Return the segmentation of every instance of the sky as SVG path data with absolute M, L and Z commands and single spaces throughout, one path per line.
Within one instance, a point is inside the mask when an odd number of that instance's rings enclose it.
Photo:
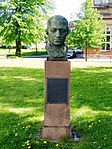
M 75 17 L 76 15 L 75 14 L 79 12 L 80 8 L 82 3 L 86 1 L 87 0 L 54 0 L 56 7 L 55 14 L 57 15 L 61 15 L 67 18 L 69 20 L 67 21 L 72 21 Z

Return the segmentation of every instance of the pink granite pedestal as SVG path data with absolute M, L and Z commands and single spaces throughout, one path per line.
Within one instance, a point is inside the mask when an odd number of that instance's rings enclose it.
M 70 136 L 70 62 L 66 61 L 67 62 L 57 61 L 45 61 L 45 74 L 44 91 L 44 120 L 42 128 L 42 138 L 45 139 L 57 140 L 61 138 L 66 136 Z M 56 96 L 54 92 L 53 92 L 52 85 L 51 88 L 49 90 L 51 90 L 51 98 L 51 102 L 47 102 L 49 101 L 48 90 L 48 81 L 50 79 L 57 79 L 57 81 L 56 84 L 60 78 L 64 83 L 64 81 L 68 83 L 67 84 L 65 88 L 66 93 L 65 94 L 63 90 L 62 91 L 66 99 L 65 101 L 63 100 L 60 101 L 62 102 L 56 101 L 55 103 L 55 99 L 53 99 L 52 98 L 56 98 L 55 95 Z M 56 88 L 59 90 L 61 90 L 61 89 L 60 85 L 58 89 L 58 84 Z M 54 88 L 55 88 L 55 84 L 53 84 Z M 62 87 L 63 89 L 63 84 L 62 83 Z M 58 96 L 63 98 L 62 96 Z M 59 94 L 61 93 L 60 91 Z M 53 81 L 51 82 L 53 83 Z M 54 93 L 54 95 L 53 94 Z

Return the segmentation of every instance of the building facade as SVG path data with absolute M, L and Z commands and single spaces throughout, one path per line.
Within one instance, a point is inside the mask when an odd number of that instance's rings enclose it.
M 102 48 L 100 49 L 95 53 L 93 54 L 96 54 L 100 56 L 101 55 L 105 55 L 105 57 L 108 56 L 106 57 L 112 58 L 112 0 L 93 0 L 93 7 L 97 9 L 103 17 L 103 19 L 105 23 L 105 39 L 102 45 Z

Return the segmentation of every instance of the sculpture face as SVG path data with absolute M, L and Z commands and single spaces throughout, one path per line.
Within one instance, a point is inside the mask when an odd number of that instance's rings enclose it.
M 56 46 L 60 46 L 64 44 L 66 37 L 68 33 L 68 23 L 62 18 L 52 18 L 49 24 L 48 25 L 48 30 L 49 40 L 50 44 Z
M 49 41 L 46 45 L 45 47 L 47 51 L 48 55 L 47 60 L 50 61 L 65 61 L 69 60 L 67 58 L 67 47 L 64 43 L 67 35 L 68 35 L 69 30 L 68 26 L 68 22 L 65 17 L 58 15 L 56 15 L 52 17 L 48 20 L 47 24 L 47 28 L 46 33 L 48 36 L 48 38 L 47 38 Z

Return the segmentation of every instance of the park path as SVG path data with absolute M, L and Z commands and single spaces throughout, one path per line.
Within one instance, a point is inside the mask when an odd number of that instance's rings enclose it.
M 43 69 L 44 67 L 44 63 L 45 59 L 33 58 L 21 58 L 11 59 L 1 58 L 0 61 L 0 67 L 17 67 L 32 68 L 38 68 Z M 95 67 L 112 67 L 112 61 L 103 61 L 105 60 L 100 61 L 92 60 L 93 61 L 88 60 L 88 62 L 85 62 L 84 58 L 83 60 L 79 59 L 81 60 L 71 60 L 71 68 L 80 68 Z

